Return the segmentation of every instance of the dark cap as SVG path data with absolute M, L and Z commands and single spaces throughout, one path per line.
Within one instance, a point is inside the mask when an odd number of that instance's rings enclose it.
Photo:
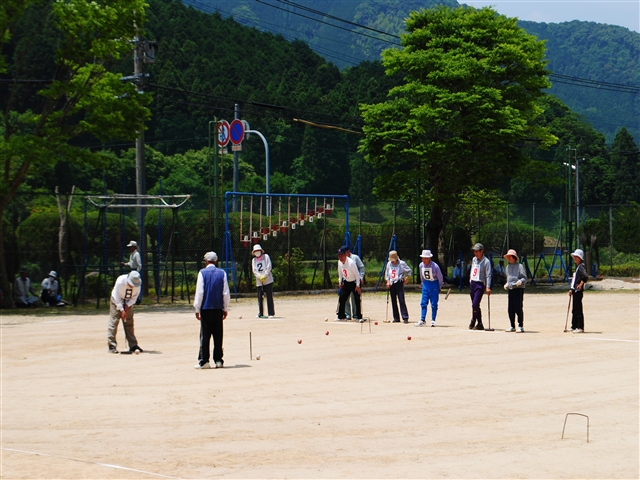
M 346 254 L 349 250 L 347 246 L 342 246 L 338 249 L 337 253 L 340 255 L 342 254 Z

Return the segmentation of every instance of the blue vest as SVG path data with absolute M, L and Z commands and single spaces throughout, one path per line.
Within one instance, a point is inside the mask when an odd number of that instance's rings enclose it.
M 210 309 L 223 309 L 223 303 L 224 279 L 225 274 L 223 270 L 214 267 L 212 268 L 204 268 L 200 270 L 201 275 L 202 273 L 204 292 L 201 310 Z

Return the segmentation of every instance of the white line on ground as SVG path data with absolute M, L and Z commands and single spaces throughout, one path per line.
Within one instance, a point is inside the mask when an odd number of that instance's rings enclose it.
M 622 342 L 639 343 L 640 341 L 636 340 L 615 339 L 603 338 L 593 338 L 584 336 L 583 338 L 587 340 L 606 341 L 615 341 Z
M 125 467 L 121 466 L 89 461 L 75 459 L 67 457 L 57 456 L 41 453 L 1 447 L 0 449 L 7 451 L 10 451 L 27 454 L 47 457 L 58 458 L 84 463 L 92 464 L 105 467 L 147 474 L 156 476 L 164 478 L 175 479 L 180 479 L 180 477 L 169 476 L 157 473 Z

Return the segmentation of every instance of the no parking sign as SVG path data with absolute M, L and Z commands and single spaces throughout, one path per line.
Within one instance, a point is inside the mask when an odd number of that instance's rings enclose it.
M 225 120 L 220 120 L 218 123 L 218 144 L 221 148 L 225 146 L 229 143 L 230 137 L 230 127 L 229 123 Z

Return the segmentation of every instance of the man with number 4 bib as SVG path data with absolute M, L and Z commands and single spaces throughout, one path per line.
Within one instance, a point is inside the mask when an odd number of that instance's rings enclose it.
M 482 244 L 476 243 L 473 248 L 474 256 L 471 266 L 470 277 L 470 295 L 472 303 L 472 318 L 468 329 L 484 330 L 480 305 L 483 296 L 486 291 L 487 296 L 491 294 L 492 270 L 491 263 L 484 255 L 484 248 Z
M 431 303 L 432 312 L 431 327 L 436 327 L 436 318 L 438 307 L 439 294 L 444 281 L 442 273 L 437 263 L 430 261 L 433 256 L 430 250 L 423 250 L 421 255 L 422 261 L 420 265 L 420 276 L 422 283 L 421 314 L 421 320 L 414 325 L 417 327 L 422 327 L 426 326 L 426 320 L 427 306 Z

